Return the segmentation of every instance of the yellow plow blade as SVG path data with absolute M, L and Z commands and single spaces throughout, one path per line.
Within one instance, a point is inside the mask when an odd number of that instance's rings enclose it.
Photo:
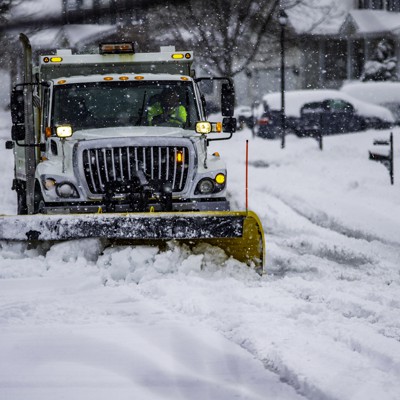
M 243 227 L 241 236 L 237 237 L 207 239 L 202 241 L 221 248 L 225 251 L 226 254 L 254 268 L 258 273 L 262 274 L 265 263 L 265 243 L 263 227 L 258 217 L 254 212 L 249 211 L 247 212 L 228 212 L 228 214 L 240 215 L 243 219 Z
M 258 271 L 262 271 L 264 264 L 264 235 L 261 223 L 256 214 L 250 211 L 246 212 L 238 211 L 206 211 L 204 212 L 169 212 L 116 214 L 112 213 L 98 214 L 34 215 L 0 216 L 0 240 L 38 242 L 45 241 L 50 242 L 70 240 L 84 238 L 94 238 L 107 239 L 113 241 L 124 241 L 135 244 L 159 244 L 171 240 L 175 240 L 192 245 L 205 242 L 220 247 L 229 255 L 253 267 Z

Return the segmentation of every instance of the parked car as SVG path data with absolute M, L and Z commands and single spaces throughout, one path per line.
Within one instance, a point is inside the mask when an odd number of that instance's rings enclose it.
M 255 132 L 256 136 L 263 138 L 272 139 L 280 135 L 280 112 L 275 110 L 273 112 L 266 101 L 263 101 L 262 106 L 262 111 L 257 113 L 254 119 L 255 125 Z
M 400 82 L 394 82 L 390 81 L 380 82 L 371 81 L 365 82 L 355 81 L 344 84 L 340 91 L 360 100 L 367 101 L 370 103 L 386 107 L 391 111 L 394 117 L 396 125 L 400 125 Z
M 321 89 L 317 90 L 286 91 L 285 95 L 286 134 L 293 133 L 301 137 L 310 133 L 304 131 L 304 123 L 302 119 L 301 110 L 306 104 L 315 103 L 320 104 L 308 107 L 307 119 L 313 111 L 313 107 L 317 110 L 324 107 L 326 113 L 329 111 L 330 118 L 344 118 L 348 122 L 342 124 L 341 128 L 336 128 L 337 133 L 342 133 L 362 130 L 371 128 L 380 129 L 385 129 L 391 126 L 395 120 L 392 113 L 389 109 L 362 101 L 352 97 L 338 90 L 328 90 Z M 281 107 L 281 92 L 276 92 L 265 95 L 255 111 L 255 127 L 254 132 L 256 136 L 273 139 L 279 137 L 281 133 L 280 111 Z M 322 134 L 332 134 L 334 129 L 327 124 L 322 127 L 323 131 Z M 340 113 L 344 114 L 340 117 Z
M 251 129 L 254 125 L 253 114 L 252 108 L 249 106 L 239 106 L 235 108 L 234 115 L 236 117 L 237 121 L 237 129 L 242 129 L 246 126 Z
M 356 113 L 353 105 L 341 99 L 330 99 L 319 102 L 306 103 L 302 108 L 301 107 L 299 125 L 300 123 L 299 132 L 306 136 L 315 136 L 320 133 L 324 135 L 360 131 L 366 129 L 367 125 L 366 119 Z
M 268 104 L 264 99 L 263 101 L 258 107 L 254 114 L 253 118 L 255 126 L 254 129 L 255 135 L 262 138 L 273 139 L 277 137 L 281 136 L 282 119 L 281 115 L 281 110 L 271 109 Z M 285 129 L 287 133 L 297 133 L 297 120 L 299 119 L 288 115 L 286 115 L 286 129 Z

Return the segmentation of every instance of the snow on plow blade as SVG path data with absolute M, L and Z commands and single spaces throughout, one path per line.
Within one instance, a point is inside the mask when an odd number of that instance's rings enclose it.
M 220 247 L 229 255 L 256 268 L 260 273 L 264 264 L 264 237 L 261 223 L 256 214 L 250 211 L 246 212 L 213 212 L 171 212 L 149 213 L 106 214 L 44 215 L 40 214 L 32 215 L 0 216 L 0 240 L 21 241 L 61 241 L 85 238 L 97 238 L 113 240 L 125 240 L 133 244 L 156 244 L 163 241 L 176 240 L 181 241 L 190 245 L 203 242 Z

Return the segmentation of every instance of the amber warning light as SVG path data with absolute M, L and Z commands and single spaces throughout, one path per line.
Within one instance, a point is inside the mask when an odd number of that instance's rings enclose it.
M 59 63 L 63 61 L 63 58 L 61 57 L 47 57 L 47 56 L 43 58 L 43 62 L 46 63 L 52 62 L 53 63 Z
M 101 43 L 99 46 L 99 50 L 100 54 L 113 54 L 130 53 L 134 53 L 134 48 L 133 43 L 129 42 L 121 42 L 119 43 Z

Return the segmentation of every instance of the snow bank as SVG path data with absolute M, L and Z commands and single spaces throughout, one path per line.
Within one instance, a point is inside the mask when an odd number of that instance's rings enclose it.
M 341 89 L 341 91 L 358 99 L 362 99 L 369 102 L 377 105 L 382 104 L 393 102 L 400 104 L 400 82 L 393 82 L 389 81 L 383 82 L 358 82 L 351 82 L 345 83 Z

